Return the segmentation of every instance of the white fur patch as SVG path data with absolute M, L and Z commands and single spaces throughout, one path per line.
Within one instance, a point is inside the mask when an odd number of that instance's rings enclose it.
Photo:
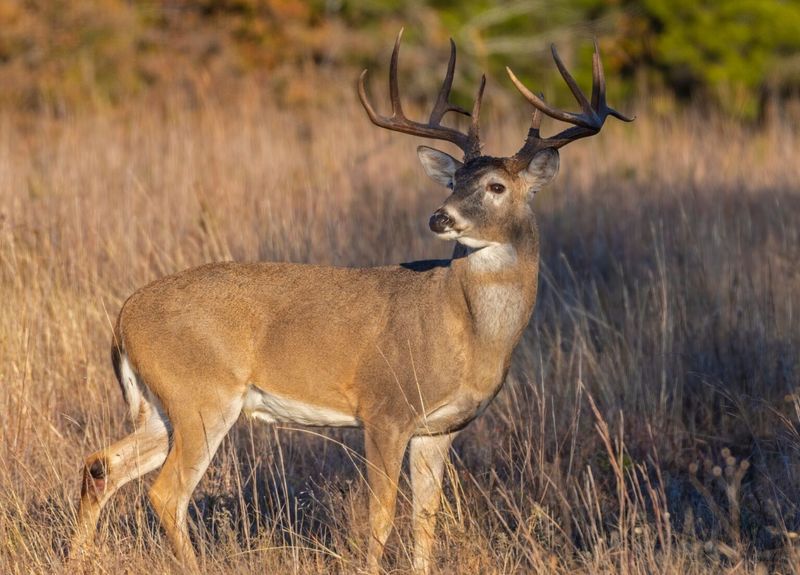
M 451 229 L 441 233 L 437 233 L 436 235 L 439 239 L 446 240 L 457 240 L 459 236 L 459 232 Z
M 492 243 L 486 241 L 464 236 L 464 237 L 458 235 L 455 239 L 461 244 L 471 249 L 467 255 L 471 254 L 475 250 L 485 247 Z
M 167 456 L 169 449 L 168 436 L 170 432 L 170 425 L 157 399 L 151 396 L 145 400 L 147 407 L 145 411 L 146 418 L 138 422 L 136 433 L 119 443 L 109 458 L 109 465 L 111 469 L 117 468 L 129 479 L 134 479 L 162 465 Z M 135 465 L 126 464 L 126 462 L 135 462 Z
M 422 433 L 438 432 L 451 429 L 458 426 L 482 413 L 488 405 L 493 397 L 491 394 L 483 399 L 478 399 L 468 393 L 460 393 L 447 403 L 436 408 L 426 414 L 418 429 Z
M 424 424 L 430 425 L 449 424 L 455 424 L 459 422 L 465 417 L 465 410 L 468 416 L 470 410 L 466 410 L 464 405 L 454 402 L 443 405 L 427 414 L 424 420 Z
M 419 158 L 427 174 L 438 183 L 446 187 L 452 187 L 455 173 L 463 164 L 448 154 L 426 146 L 419 146 L 417 150 Z
M 292 423 L 311 426 L 353 427 L 359 426 L 357 419 L 353 416 L 336 410 L 302 401 L 281 397 L 264 391 L 254 386 L 250 386 L 244 400 L 243 412 L 248 416 L 272 423 L 277 422 Z
M 123 393 L 128 407 L 131 418 L 136 421 L 140 409 L 141 397 L 141 391 L 137 382 L 137 377 L 129 361 L 127 354 L 123 353 L 121 357 L 120 368 L 120 383 L 123 389 Z
M 468 238 L 460 238 L 460 243 L 473 248 L 480 248 L 468 255 L 468 260 L 471 271 L 478 272 L 495 272 L 509 266 L 513 266 L 517 261 L 517 253 L 513 246 L 509 244 L 502 244 L 491 242 L 488 243 Z

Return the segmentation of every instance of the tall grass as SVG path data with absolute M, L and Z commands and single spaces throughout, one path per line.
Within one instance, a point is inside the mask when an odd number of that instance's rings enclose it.
M 800 135 L 789 123 L 761 131 L 692 112 L 661 116 L 644 105 L 634 126 L 609 123 L 600 136 L 565 148 L 558 182 L 535 199 L 542 236 L 541 289 L 534 318 L 517 352 L 508 384 L 490 409 L 462 433 L 454 447 L 437 544 L 437 569 L 443 573 L 756 573 L 800 571 L 794 544 L 800 523 L 800 359 Z M 280 109 L 255 86 L 246 86 L 233 98 L 170 99 L 58 120 L 0 116 L 0 571 L 4 573 L 59 573 L 74 518 L 82 457 L 126 433 L 129 427 L 108 359 L 111 324 L 126 295 L 152 279 L 203 262 L 226 259 L 303 261 L 339 265 L 371 265 L 447 255 L 451 248 L 426 232 L 427 217 L 447 194 L 425 178 L 415 159 L 416 140 L 372 128 L 350 93 L 302 110 Z M 195 494 L 193 536 L 207 573 L 327 573 L 356 571 L 366 552 L 366 498 L 359 432 L 272 428 L 239 422 Z M 125 488 L 106 509 L 90 564 L 95 572 L 168 573 L 176 567 L 145 500 L 147 479 Z M 487 116 L 488 153 L 512 153 L 527 129 L 523 111 L 499 106 Z M 409 502 L 403 498 L 385 566 L 403 571 L 409 567 Z

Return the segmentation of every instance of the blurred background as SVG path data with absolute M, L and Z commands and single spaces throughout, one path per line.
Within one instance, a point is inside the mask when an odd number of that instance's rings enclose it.
M 253 77 L 266 84 L 276 101 L 290 106 L 338 96 L 314 86 L 322 78 L 340 78 L 348 87 L 359 69 L 386 65 L 387 48 L 401 26 L 406 26 L 405 70 L 411 81 L 407 94 L 414 98 L 435 84 L 438 75 L 428 72 L 446 49 L 447 36 L 453 36 L 462 54 L 460 70 L 471 86 L 482 71 L 499 78 L 506 64 L 544 88 L 550 88 L 554 78 L 549 59 L 549 43 L 557 43 L 580 79 L 590 78 L 590 38 L 599 40 L 610 81 L 610 95 L 614 100 L 665 97 L 682 105 L 690 103 L 719 108 L 736 119 L 763 120 L 779 114 L 788 100 L 800 93 L 800 3 L 790 0 L 531 0 L 492 2 L 486 0 L 393 2 L 384 0 L 5 0 L 0 7 L 0 99 L 4 104 L 59 113 L 95 106 L 112 106 L 156 91 L 181 90 L 191 93 L 234 87 L 242 78 Z

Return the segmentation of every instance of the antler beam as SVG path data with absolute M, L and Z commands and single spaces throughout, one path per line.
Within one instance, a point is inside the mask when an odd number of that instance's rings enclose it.
M 573 113 L 554 108 L 547 104 L 542 97 L 531 92 L 514 74 L 510 68 L 506 68 L 508 75 L 521 94 L 535 107 L 528 135 L 524 145 L 512 159 L 520 166 L 527 165 L 535 153 L 546 148 L 559 148 L 575 140 L 597 134 L 601 129 L 607 117 L 612 116 L 626 122 L 631 122 L 635 118 L 628 117 L 607 106 L 605 80 L 604 73 L 596 41 L 592 62 L 593 80 L 591 103 L 586 97 L 562 61 L 554 45 L 551 46 L 553 58 L 559 71 L 581 108 L 581 113 Z M 540 126 L 543 114 L 552 118 L 574 125 L 551 137 L 543 139 L 540 135 Z
M 389 77 L 389 92 L 392 111 L 392 115 L 387 117 L 377 113 L 369 101 L 366 93 L 365 80 L 367 73 L 366 69 L 361 73 L 358 84 L 358 92 L 360 100 L 372 122 L 377 126 L 391 130 L 413 135 L 448 141 L 459 147 L 464 153 L 464 162 L 480 156 L 481 148 L 479 132 L 479 116 L 486 77 L 482 77 L 473 107 L 472 113 L 450 102 L 449 100 L 454 74 L 456 58 L 456 46 L 451 38 L 451 50 L 447 71 L 433 109 L 426 124 L 409 120 L 402 111 L 397 74 L 400 42 L 403 32 L 402 28 L 397 37 L 391 57 Z M 451 111 L 473 117 L 467 134 L 441 124 L 444 115 Z

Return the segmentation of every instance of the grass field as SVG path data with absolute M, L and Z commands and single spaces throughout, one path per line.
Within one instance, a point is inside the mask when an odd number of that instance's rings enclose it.
M 600 136 L 565 148 L 557 182 L 535 199 L 542 236 L 541 288 L 534 318 L 516 354 L 509 381 L 491 407 L 456 440 L 435 553 L 440 573 L 800 573 L 800 508 L 800 133 L 790 121 L 765 129 L 741 126 L 694 112 L 658 114 L 659 102 L 638 106 L 635 124 L 609 123 Z M 257 87 L 246 85 L 232 98 L 169 99 L 57 120 L 0 115 L 0 573 L 59 573 L 73 523 L 83 457 L 124 434 L 130 427 L 108 357 L 112 321 L 125 298 L 136 288 L 162 275 L 211 260 L 283 260 L 362 266 L 446 256 L 452 248 L 427 232 L 427 217 L 447 195 L 425 177 L 414 152 L 416 139 L 371 128 L 351 91 L 305 110 L 280 110 Z M 190 506 L 195 544 L 207 573 L 352 573 L 366 553 L 366 498 L 359 432 L 273 428 L 241 421 L 224 443 Z M 145 498 L 147 478 L 123 489 L 104 512 L 91 565 L 96 573 L 169 573 L 176 568 Z M 500 106 L 485 115 L 489 154 L 513 154 L 528 128 L 522 111 Z M 410 566 L 409 503 L 403 498 L 385 562 L 386 572 L 404 572 Z

